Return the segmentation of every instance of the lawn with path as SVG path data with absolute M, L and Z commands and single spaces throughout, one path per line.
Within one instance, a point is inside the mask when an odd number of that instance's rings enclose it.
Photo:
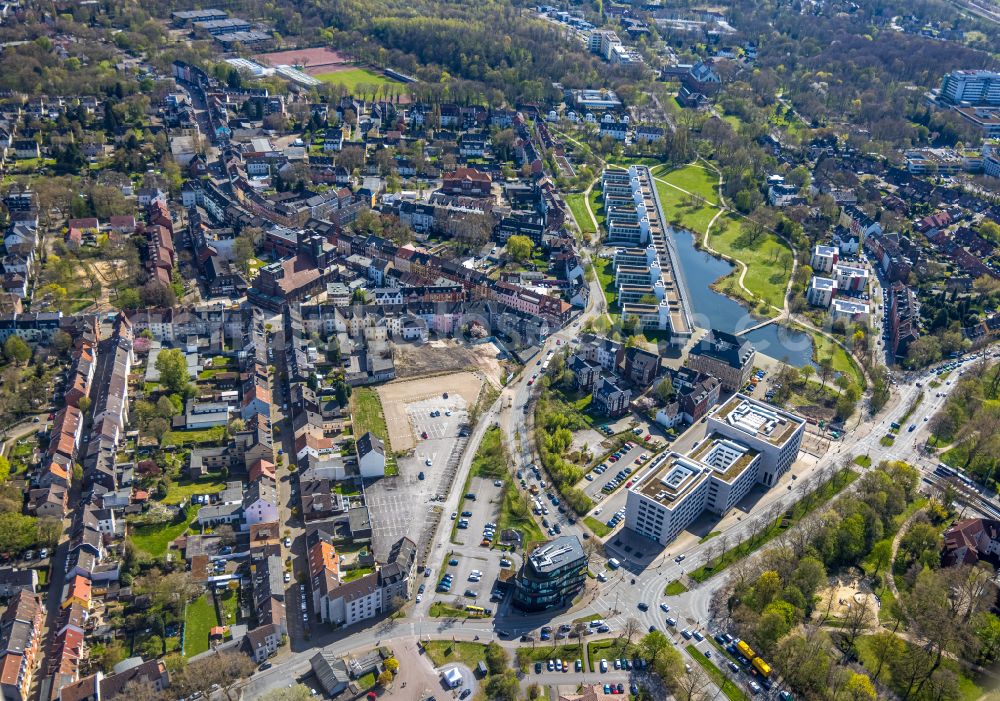
M 595 258 L 593 262 L 595 272 L 604 294 L 609 309 L 613 308 L 616 302 L 617 292 L 617 288 L 615 284 L 615 277 L 612 259 L 608 258 Z
M 596 233 L 594 229 L 593 223 L 587 209 L 587 200 L 586 193 L 570 193 L 565 195 L 564 198 L 572 213 L 582 233 L 587 234 L 591 234 Z
M 651 172 L 655 178 L 665 181 L 674 187 L 670 188 L 682 196 L 685 192 L 694 194 L 705 200 L 706 204 L 717 206 L 719 202 L 717 191 L 718 175 L 710 170 L 695 164 L 691 164 L 671 170 L 665 165 L 652 168 Z
M 816 509 L 825 504 L 859 477 L 859 473 L 850 469 L 839 472 L 812 492 L 804 497 L 755 536 L 733 547 L 708 563 L 690 572 L 688 576 L 693 580 L 700 583 L 705 581 L 725 568 L 751 554 L 784 532 Z
M 746 265 L 747 269 L 743 283 L 749 291 L 772 306 L 782 310 L 785 294 L 792 268 L 792 253 L 784 241 L 774 234 L 765 232 L 752 241 L 743 233 L 740 219 L 731 213 L 719 218 L 712 227 L 709 236 L 709 245 L 717 251 Z M 739 276 L 739 270 L 734 270 L 733 275 Z
M 835 372 L 846 375 L 850 380 L 860 388 L 864 388 L 866 384 L 863 373 L 858 365 L 841 346 L 828 337 L 814 331 L 809 330 L 813 340 L 814 348 L 814 360 L 818 361 L 821 358 L 832 356 L 832 367 Z

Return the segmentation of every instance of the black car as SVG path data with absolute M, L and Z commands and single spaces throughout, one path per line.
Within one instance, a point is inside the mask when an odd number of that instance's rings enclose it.
M 460 699 L 464 699 L 468 697 L 471 693 L 471 689 L 466 688 L 459 696 Z
M 641 602 L 637 605 L 640 611 L 647 611 L 649 607 L 647 606 L 649 605 L 644 602 Z
M 650 633 L 652 633 L 656 631 L 657 629 L 655 625 L 650 625 L 648 631 Z

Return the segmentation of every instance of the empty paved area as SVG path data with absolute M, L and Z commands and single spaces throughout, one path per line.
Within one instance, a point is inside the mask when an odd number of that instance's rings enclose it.
M 441 399 L 439 409 L 466 409 L 475 405 L 483 384 L 482 378 L 477 374 L 470 372 L 460 372 L 414 380 L 394 381 L 379 387 L 378 391 L 384 412 L 391 445 L 396 452 L 404 452 L 414 448 L 416 443 L 414 429 L 410 417 L 407 405 L 436 397 Z M 447 400 L 442 397 L 445 392 L 449 395 Z

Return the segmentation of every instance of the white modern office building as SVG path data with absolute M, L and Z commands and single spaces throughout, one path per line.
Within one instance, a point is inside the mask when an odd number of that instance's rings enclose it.
M 805 419 L 742 394 L 737 394 L 722 406 L 715 409 L 708 417 L 708 430 L 753 448 L 761 454 L 761 470 L 758 481 L 766 486 L 771 486 L 790 468 L 797 456 L 805 430 Z
M 756 483 L 773 486 L 794 461 L 801 443 L 805 422 L 800 418 L 740 395 L 736 396 L 709 418 L 709 434 L 686 456 L 671 452 L 663 453 L 640 475 L 627 493 L 625 525 L 636 533 L 667 546 L 705 511 L 722 516 L 748 495 Z

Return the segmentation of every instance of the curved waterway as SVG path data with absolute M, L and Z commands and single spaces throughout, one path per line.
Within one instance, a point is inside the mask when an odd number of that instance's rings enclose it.
M 712 328 L 729 332 L 737 332 L 753 326 L 763 320 L 751 314 L 745 306 L 711 288 L 713 282 L 731 272 L 734 266 L 728 262 L 694 246 L 693 234 L 685 230 L 674 229 L 675 249 L 679 257 L 696 325 L 703 328 Z M 745 335 L 759 352 L 798 367 L 813 363 L 813 343 L 809 334 L 772 324 Z

